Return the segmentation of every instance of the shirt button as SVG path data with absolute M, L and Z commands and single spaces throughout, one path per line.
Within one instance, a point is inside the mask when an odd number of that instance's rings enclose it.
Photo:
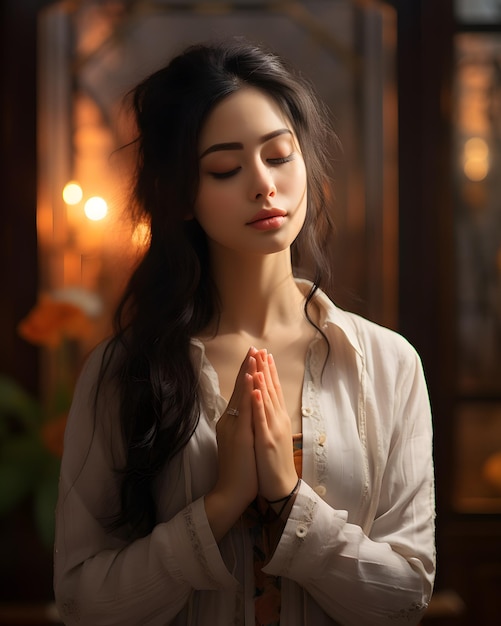
M 322 446 L 325 444 L 326 440 L 326 435 L 325 433 L 321 433 L 318 438 L 318 443 L 321 447 Z
M 303 524 L 298 524 L 296 528 L 296 533 L 297 537 L 302 538 L 304 538 L 307 534 L 308 530 L 306 526 Z
M 311 408 L 303 406 L 302 409 L 302 415 L 305 417 L 309 417 L 311 416 L 313 412 Z
M 314 487 L 314 491 L 321 497 L 325 496 L 326 492 L 326 489 L 324 485 L 318 485 Z

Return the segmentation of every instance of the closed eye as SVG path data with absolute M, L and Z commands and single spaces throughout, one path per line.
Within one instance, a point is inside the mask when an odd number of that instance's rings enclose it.
M 295 155 L 296 154 L 292 153 L 291 154 L 285 157 L 280 157 L 267 159 L 268 163 L 272 165 L 279 165 L 284 164 L 290 162 L 295 159 Z
M 238 167 L 231 170 L 224 172 L 210 172 L 210 174 L 213 178 L 218 179 L 224 179 L 229 178 L 235 175 L 241 168 L 242 167 Z

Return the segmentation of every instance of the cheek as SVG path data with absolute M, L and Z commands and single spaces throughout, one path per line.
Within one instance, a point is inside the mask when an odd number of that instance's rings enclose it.
M 209 185 L 200 184 L 194 206 L 194 211 L 196 219 L 203 220 L 206 216 L 210 216 L 213 211 L 213 207 L 218 207 L 217 195 Z
M 292 188 L 294 193 L 301 195 L 306 187 L 307 183 L 307 173 L 305 164 L 303 159 L 301 158 L 295 162 L 294 168 L 292 172 L 289 171 L 289 181 L 292 181 Z
M 306 170 L 305 172 L 304 168 L 302 172 L 298 172 L 297 181 L 297 185 L 295 191 L 295 195 L 297 199 L 297 209 L 296 213 L 300 222 L 300 230 L 303 228 L 306 218 L 308 207 L 308 190 Z
M 303 188 L 306 188 L 307 186 L 307 175 L 306 166 L 303 160 L 302 164 L 301 171 L 300 179 L 301 178 Z
M 194 216 L 197 220 L 202 228 L 207 234 L 215 229 L 219 229 L 221 225 L 228 222 L 227 218 L 230 213 L 231 201 L 230 194 L 220 188 L 216 189 L 208 185 L 201 185 L 194 207 Z
M 305 168 L 303 164 L 303 167 L 299 168 L 294 178 L 294 185 L 293 194 L 297 197 L 298 201 L 298 206 L 304 205 L 306 208 L 307 196 L 307 176 Z

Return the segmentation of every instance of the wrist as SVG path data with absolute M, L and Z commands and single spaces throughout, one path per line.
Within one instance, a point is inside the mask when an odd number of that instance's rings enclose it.
M 205 509 L 208 521 L 216 541 L 219 542 L 224 536 L 235 524 L 250 503 L 240 498 L 236 498 L 225 491 L 215 487 L 212 491 L 205 495 L 204 500 Z
M 268 504 L 277 515 L 283 519 L 287 519 L 294 503 L 298 491 L 299 491 L 301 480 L 299 477 L 294 487 L 289 494 L 281 498 L 276 499 L 272 500 L 266 500 Z

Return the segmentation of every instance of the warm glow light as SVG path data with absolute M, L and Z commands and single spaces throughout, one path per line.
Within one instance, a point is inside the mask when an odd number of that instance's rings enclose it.
M 96 196 L 88 199 L 84 206 L 84 212 L 88 219 L 95 221 L 102 220 L 106 216 L 108 211 L 108 207 L 106 201 L 100 197 Z
M 150 228 L 148 224 L 144 222 L 141 222 L 135 227 L 132 233 L 132 241 L 135 245 L 140 247 L 145 246 L 148 242 L 150 235 Z
M 73 181 L 69 181 L 65 186 L 62 193 L 63 199 L 66 204 L 71 205 L 75 205 L 79 203 L 83 197 L 83 193 L 82 189 L 79 184 Z
M 479 137 L 474 137 L 466 141 L 464 148 L 465 157 L 466 159 L 474 157 L 479 158 L 487 158 L 489 153 L 488 145 L 485 140 Z
M 484 180 L 489 172 L 489 149 L 486 141 L 479 137 L 473 137 L 466 142 L 464 146 L 464 157 L 463 166 L 464 172 L 467 178 L 472 181 L 477 182 Z
M 468 179 L 474 182 L 478 182 L 483 180 L 486 178 L 489 169 L 487 160 L 483 159 L 478 159 L 472 158 L 465 161 L 464 166 L 464 173 Z

